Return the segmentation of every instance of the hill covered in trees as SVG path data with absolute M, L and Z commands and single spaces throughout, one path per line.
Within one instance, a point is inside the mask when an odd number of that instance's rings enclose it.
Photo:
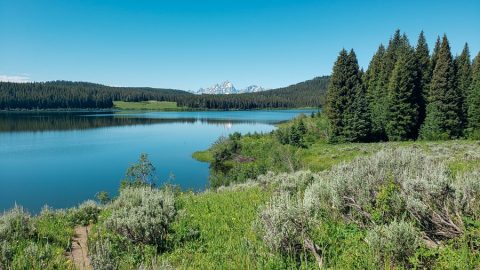
M 406 35 L 397 30 L 386 48 L 381 44 L 372 59 L 366 72 L 360 71 L 354 50 L 347 52 L 344 48 L 340 53 L 334 67 L 328 90 L 326 110 L 332 132 L 331 137 L 333 141 L 397 141 L 421 139 L 433 140 L 440 139 L 452 139 L 464 137 L 479 138 L 480 132 L 480 54 L 472 63 L 467 43 L 459 56 L 453 57 L 447 36 L 439 37 L 431 55 L 423 33 L 420 34 L 416 47 L 411 46 Z
M 317 77 L 313 79 L 285 87 L 260 92 L 229 95 L 205 95 L 196 96 L 181 105 L 193 108 L 222 109 L 244 109 L 279 108 L 312 107 L 321 107 L 324 103 L 325 97 L 328 84 L 329 76 Z
M 262 92 L 231 95 L 197 95 L 181 90 L 140 87 L 113 87 L 92 83 L 61 81 L 34 83 L 18 83 L 0 82 L 0 110 L 19 109 L 70 109 L 74 108 L 91 109 L 113 108 L 113 101 L 122 101 L 135 102 L 151 100 L 177 102 L 178 107 L 186 107 L 196 109 L 220 109 L 224 110 L 235 109 L 293 108 L 298 107 L 317 107 L 323 104 L 329 77 L 318 77 L 318 78 L 286 87 Z

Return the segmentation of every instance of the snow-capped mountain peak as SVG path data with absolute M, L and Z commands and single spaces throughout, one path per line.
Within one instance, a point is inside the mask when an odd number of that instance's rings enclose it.
M 256 85 L 252 85 L 247 87 L 244 89 L 236 89 L 233 84 L 229 81 L 224 81 L 224 82 L 220 84 L 216 84 L 210 87 L 206 88 L 201 88 L 195 93 L 200 94 L 230 94 L 247 93 L 264 91 L 265 89 L 261 87 Z

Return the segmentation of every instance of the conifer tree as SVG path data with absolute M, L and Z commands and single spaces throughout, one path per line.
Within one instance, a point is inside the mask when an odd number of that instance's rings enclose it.
M 387 136 L 385 130 L 387 122 L 388 106 L 389 108 L 388 99 L 388 87 L 391 75 L 400 54 L 404 50 L 409 47 L 408 40 L 404 33 L 403 36 L 398 29 L 391 39 L 382 59 L 379 87 L 381 90 L 377 92 L 374 97 L 377 108 L 371 115 L 372 117 L 371 122 L 372 122 L 375 140 L 386 140 Z M 373 100 L 372 99 L 369 94 L 369 100 Z
M 385 52 L 385 47 L 381 44 L 373 57 L 363 78 L 364 88 L 365 86 L 369 110 L 371 118 L 371 130 L 372 140 L 378 140 L 382 139 L 382 135 L 385 127 L 382 120 L 382 116 L 386 108 L 386 87 L 384 87 L 382 76 Z
M 469 93 L 467 97 L 468 111 L 468 134 L 471 139 L 480 139 L 480 52 L 474 60 L 472 68 L 472 80 Z
M 462 122 L 462 127 L 465 128 L 467 124 L 467 105 L 466 101 L 470 88 L 472 78 L 471 69 L 470 55 L 469 48 L 467 43 L 465 43 L 464 48 L 460 56 L 456 58 L 455 62 L 456 68 L 456 83 L 459 99 L 459 103 L 463 105 L 460 109 L 460 115 Z
M 354 108 L 354 104 L 357 96 L 365 98 L 361 83 L 358 62 L 355 54 L 352 50 L 349 54 L 344 48 L 340 53 L 334 66 L 327 93 L 326 113 L 329 120 L 331 131 L 331 141 L 356 141 L 369 135 L 365 133 L 365 125 L 362 124 L 358 125 L 354 122 L 359 119 L 362 120 L 369 115 L 362 113 Z M 361 92 L 360 94 L 356 92 Z
M 432 70 L 431 67 L 431 62 L 428 45 L 423 31 L 420 33 L 415 51 L 415 54 L 417 62 L 417 75 L 418 83 L 417 81 L 418 91 L 418 102 L 419 106 L 418 125 L 422 124 L 425 118 L 426 97 L 428 96 L 428 87 L 430 82 Z M 420 126 L 416 127 L 420 129 Z
M 438 56 L 438 53 L 440 49 L 441 44 L 441 40 L 439 36 L 437 36 L 437 39 L 432 53 L 431 60 L 431 67 L 432 73 L 435 68 Z
M 326 107 L 326 112 L 329 122 L 332 142 L 342 140 L 344 129 L 344 117 L 345 109 L 351 106 L 351 100 L 353 84 L 351 77 L 355 75 L 351 69 L 350 71 L 349 62 L 349 57 L 346 50 L 342 49 L 334 65 L 327 92 Z
M 352 48 L 348 56 L 350 69 L 352 72 L 352 76 L 351 78 L 353 90 L 353 103 L 346 109 L 345 118 L 345 122 L 344 137 L 346 141 L 356 142 L 365 141 L 369 139 L 371 127 L 370 115 L 369 112 L 365 89 L 363 86 L 361 81 L 362 73 L 359 69 L 358 61 L 355 53 Z M 358 72 L 355 74 L 355 70 Z
M 417 65 L 416 57 L 413 48 L 405 50 L 398 58 L 389 83 L 388 94 L 389 102 L 387 123 L 386 130 L 388 139 L 393 141 L 415 139 L 418 132 L 419 109 L 420 105 L 418 90 Z
M 459 112 L 460 107 L 458 92 L 455 87 L 455 70 L 448 40 L 445 34 L 436 57 L 436 63 L 433 72 L 429 91 L 428 102 L 425 121 L 422 127 L 421 136 L 424 139 L 439 139 L 456 138 L 460 136 L 462 132 L 461 125 L 461 120 Z

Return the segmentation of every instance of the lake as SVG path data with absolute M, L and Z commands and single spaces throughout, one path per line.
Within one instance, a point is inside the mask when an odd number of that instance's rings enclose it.
M 263 133 L 272 131 L 277 123 L 294 118 L 301 113 L 311 114 L 312 110 L 274 110 L 270 111 L 216 111 L 194 112 L 66 112 L 44 113 L 0 113 L 0 211 L 8 209 L 17 204 L 22 205 L 31 212 L 36 213 L 45 205 L 57 208 L 65 208 L 74 206 L 87 199 L 93 198 L 98 191 L 106 191 L 114 196 L 118 190 L 119 184 L 129 166 L 137 161 L 140 153 L 147 153 L 157 170 L 157 183 L 161 183 L 169 179 L 169 175 L 175 175 L 172 183 L 178 185 L 183 189 L 202 190 L 208 187 L 208 164 L 196 161 L 191 156 L 193 152 L 206 149 L 220 137 L 237 131 L 243 134 L 256 132 Z

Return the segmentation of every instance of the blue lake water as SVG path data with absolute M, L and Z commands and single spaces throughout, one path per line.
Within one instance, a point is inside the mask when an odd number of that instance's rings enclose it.
M 113 112 L 25 113 L 0 113 L 0 211 L 11 208 L 15 203 L 23 206 L 32 212 L 38 212 L 44 204 L 56 208 L 64 208 L 74 206 L 87 199 L 93 198 L 98 191 L 106 191 L 113 195 L 117 192 L 120 182 L 129 166 L 136 161 L 141 153 L 147 153 L 157 170 L 158 184 L 168 179 L 170 174 L 176 176 L 172 182 L 186 189 L 201 190 L 208 187 L 208 164 L 196 161 L 191 156 L 194 151 L 206 149 L 220 137 L 237 131 L 244 134 L 250 132 L 269 132 L 275 129 L 275 124 L 293 118 L 301 113 L 310 114 L 312 110 L 276 110 L 272 111 L 159 112 Z

